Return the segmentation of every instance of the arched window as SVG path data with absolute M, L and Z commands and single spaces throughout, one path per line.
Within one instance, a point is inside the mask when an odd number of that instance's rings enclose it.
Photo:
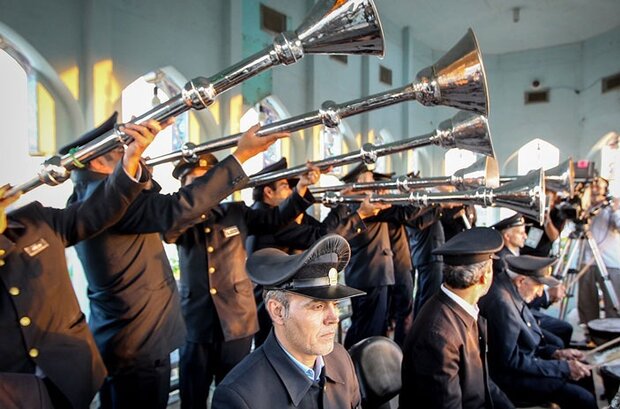
M 548 142 L 538 138 L 536 138 L 522 146 L 518 151 L 518 174 L 523 175 L 531 170 L 540 169 L 538 168 L 548 169 L 558 165 L 559 163 L 560 152 L 558 148 Z
M 447 151 L 444 156 L 444 175 L 452 175 L 458 170 L 468 167 L 476 161 L 477 156 L 474 152 L 462 149 L 458 149 L 454 148 Z

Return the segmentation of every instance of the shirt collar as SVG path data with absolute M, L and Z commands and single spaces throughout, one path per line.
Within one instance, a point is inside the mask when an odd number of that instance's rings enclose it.
M 288 357 L 297 367 L 301 369 L 304 374 L 312 381 L 315 382 L 319 380 L 321 372 L 324 366 L 324 361 L 322 356 L 318 356 L 316 360 L 313 369 L 307 366 L 298 360 L 278 341 L 278 344 L 282 349 Z
M 477 305 L 473 305 L 469 303 L 455 293 L 451 291 L 442 283 L 441 289 L 447 296 L 455 302 L 461 307 L 472 317 L 477 321 L 479 313 L 479 309 Z

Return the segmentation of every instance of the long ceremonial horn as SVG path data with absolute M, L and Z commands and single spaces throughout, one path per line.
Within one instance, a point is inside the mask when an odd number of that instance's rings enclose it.
M 409 194 L 399 194 L 376 196 L 370 198 L 371 202 L 377 202 L 394 204 L 427 206 L 433 204 L 448 203 L 471 204 L 485 207 L 492 206 L 508 208 L 536 219 L 543 223 L 545 206 L 544 181 L 544 171 L 540 170 L 531 172 L 515 181 L 495 189 L 481 187 L 475 190 L 458 192 L 436 193 L 413 192 Z M 341 195 L 327 193 L 320 199 L 322 203 L 330 205 L 340 203 L 355 203 L 363 201 L 366 196 L 360 195 Z
M 358 54 L 384 56 L 383 30 L 373 0 L 320 0 L 314 6 L 296 31 L 280 33 L 274 40 L 272 45 L 210 78 L 198 77 L 186 83 L 182 92 L 133 120 L 135 124 L 151 119 L 162 121 L 180 114 L 190 109 L 203 109 L 212 104 L 218 95 L 246 80 L 274 66 L 281 64 L 287 65 L 295 63 L 306 54 Z M 53 157 L 45 163 L 37 178 L 11 189 L 5 196 L 10 196 L 20 192 L 25 193 L 43 184 L 59 184 L 68 178 L 70 171 L 122 144 L 131 143 L 131 138 L 117 129 L 100 137 L 81 147 L 75 152 L 62 156 Z
M 434 144 L 448 149 L 453 148 L 464 149 L 490 156 L 494 156 L 490 133 L 486 117 L 468 112 L 461 111 L 452 118 L 441 122 L 434 132 L 420 136 L 393 142 L 388 144 L 375 146 L 369 143 L 364 145 L 360 150 L 337 156 L 313 162 L 311 164 L 325 170 L 331 166 L 335 167 L 357 162 L 361 160 L 368 164 L 376 162 L 378 157 L 395 153 L 418 147 Z M 264 174 L 251 176 L 248 185 L 250 187 L 273 182 L 282 179 L 290 179 L 307 171 L 306 164 L 288 169 Z
M 414 82 L 399 88 L 339 104 L 332 101 L 325 101 L 319 110 L 286 119 L 262 126 L 256 135 L 263 136 L 279 132 L 293 132 L 323 124 L 328 127 L 336 127 L 344 118 L 406 101 L 416 100 L 425 105 L 438 105 L 449 106 L 486 115 L 489 107 L 485 73 L 479 48 L 474 32 L 470 28 L 456 45 L 434 64 L 422 70 L 418 73 Z M 242 134 L 239 133 L 199 144 L 186 143 L 182 149 L 147 160 L 147 165 L 152 166 L 182 159 L 191 162 L 197 160 L 200 154 L 217 151 L 235 146 Z
M 555 192 L 565 192 L 572 198 L 574 195 L 575 180 L 574 165 L 573 159 L 569 158 L 555 167 L 545 171 L 545 178 L 546 188 Z M 519 178 L 518 176 L 500 176 L 500 182 L 502 184 L 511 182 Z
M 392 180 L 380 180 L 371 182 L 357 183 L 350 183 L 341 185 L 322 187 L 310 187 L 312 194 L 320 194 L 328 192 L 340 191 L 345 189 L 353 191 L 374 190 L 399 190 L 404 193 L 406 193 L 420 189 L 439 186 L 454 186 L 459 190 L 466 190 L 475 189 L 479 187 L 495 188 L 499 186 L 499 178 L 497 162 L 494 158 L 484 156 L 468 167 L 456 171 L 452 176 L 421 178 L 402 176 Z

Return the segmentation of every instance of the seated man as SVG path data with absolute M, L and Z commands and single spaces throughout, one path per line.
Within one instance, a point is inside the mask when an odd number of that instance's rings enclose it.
M 322 408 L 326 409 L 359 408 L 361 399 L 357 380 L 351 359 L 342 346 L 333 342 L 338 329 L 338 309 L 337 304 L 339 300 L 364 294 L 353 288 L 338 284 L 338 271 L 345 267 L 350 257 L 350 247 L 345 239 L 336 235 L 327 235 L 319 240 L 306 251 L 298 255 L 290 256 L 278 249 L 262 249 L 248 257 L 247 270 L 251 279 L 265 288 L 264 300 L 273 324 L 273 329 L 263 345 L 248 356 L 228 374 L 215 390 L 212 409 L 233 408 L 265 408 L 269 409 L 298 408 Z
M 584 379 L 584 383 L 591 380 L 589 366 L 580 362 L 584 353 L 571 349 L 560 349 L 556 346 L 546 343 L 541 330 L 526 304 L 542 293 L 544 285 L 557 286 L 557 280 L 550 276 L 555 259 L 531 256 L 506 256 L 506 270 L 496 275 L 495 280 L 488 295 L 481 300 L 481 313 L 488 319 L 489 339 L 489 367 L 491 376 L 513 401 L 527 400 L 533 403 L 553 402 L 559 404 L 563 409 L 578 408 L 582 409 L 597 408 L 596 400 L 591 392 L 574 382 Z
M 445 281 L 438 292 L 429 299 L 421 309 L 405 342 L 402 370 L 402 390 L 400 396 L 400 409 L 419 408 L 461 408 L 465 409 L 496 408 L 512 408 L 510 401 L 488 377 L 486 366 L 486 323 L 478 314 L 477 302 L 488 290 L 493 279 L 491 257 L 502 247 L 502 238 L 497 232 L 489 228 L 474 228 L 458 234 L 441 246 L 433 250 L 433 254 L 443 255 Z

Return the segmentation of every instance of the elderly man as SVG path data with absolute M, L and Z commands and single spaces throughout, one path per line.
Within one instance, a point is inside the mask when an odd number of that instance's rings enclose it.
M 450 408 L 469 409 L 492 408 L 512 408 L 510 401 L 488 377 L 486 354 L 486 324 L 483 318 L 479 317 L 477 303 L 487 292 L 493 280 L 491 257 L 502 247 L 501 235 L 489 228 L 474 228 L 460 233 L 432 252 L 444 256 L 444 283 L 436 294 L 428 300 L 422 308 L 405 342 L 402 371 L 403 387 L 400 396 L 400 408 Z
M 120 129 L 135 139 L 124 151 L 121 161 L 107 180 L 96 188 L 89 199 L 62 209 L 46 208 L 36 201 L 6 214 L 5 209 L 17 196 L 4 198 L 7 186 L 0 189 L 0 408 L 7 409 L 87 408 L 105 378 L 106 370 L 75 295 L 65 261 L 65 247 L 98 234 L 121 218 L 129 205 L 146 186 L 149 176 L 145 168 L 140 171 L 139 157 L 161 127 L 155 120 L 143 125 L 128 124 Z
M 229 371 L 250 352 L 253 334 L 258 330 L 257 312 L 252 290 L 252 284 L 245 270 L 246 253 L 245 242 L 248 235 L 265 231 L 272 231 L 290 222 L 315 202 L 307 187 L 317 181 L 320 175 L 319 168 L 311 168 L 299 180 L 292 194 L 278 206 L 265 209 L 253 209 L 240 202 L 221 203 L 209 212 L 205 220 L 165 233 L 164 238 L 169 242 L 176 242 L 178 250 L 181 274 L 180 294 L 182 311 L 188 330 L 188 335 L 185 344 L 181 347 L 179 368 L 181 408 L 206 409 L 210 385 L 214 379 L 218 384 Z M 211 153 L 200 155 L 199 160 L 193 163 L 182 161 L 175 167 L 173 174 L 185 187 L 209 171 L 218 161 Z
M 597 407 L 595 398 L 590 392 L 574 382 L 590 377 L 590 368 L 578 360 L 583 358 L 583 352 L 571 349 L 561 349 L 546 342 L 541 330 L 526 304 L 542 293 L 544 285 L 557 286 L 557 280 L 550 276 L 555 259 L 531 256 L 506 256 L 506 270 L 498 274 L 489 293 L 481 302 L 481 313 L 487 318 L 489 325 L 489 364 L 491 376 L 513 401 L 537 403 L 550 402 L 558 403 L 564 409 L 570 408 L 593 409 Z
M 262 249 L 250 256 L 247 263 L 248 272 L 252 280 L 264 286 L 266 307 L 273 322 L 273 329 L 264 344 L 246 358 L 228 374 L 216 389 L 213 401 L 213 409 L 233 408 L 246 409 L 320 408 L 327 409 L 359 408 L 361 399 L 358 384 L 351 359 L 342 346 L 333 342 L 338 329 L 338 301 L 364 293 L 338 283 L 338 271 L 345 267 L 350 257 L 350 248 L 345 239 L 336 235 L 327 235 L 319 240 L 308 250 L 298 255 L 290 256 L 278 249 Z

